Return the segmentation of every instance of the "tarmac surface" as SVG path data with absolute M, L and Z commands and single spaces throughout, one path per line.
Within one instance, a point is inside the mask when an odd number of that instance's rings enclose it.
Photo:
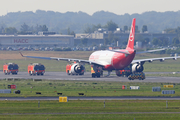
M 100 96 L 87 96 L 89 97 L 83 96 L 74 96 L 68 97 L 68 100 L 180 100 L 180 96 L 172 97 L 154 97 L 138 96 L 106 96 L 108 97 Z M 59 98 L 60 97 L 0 97 L 0 100 L 9 100 L 7 101 L 12 100 L 22 101 L 26 100 L 24 101 L 29 100 L 57 100 L 58 102 Z
M 90 72 L 86 72 L 85 75 L 68 75 L 64 72 L 46 72 L 42 77 L 41 75 L 37 76 L 31 76 L 26 72 L 20 72 L 16 75 L 11 75 L 13 74 L 8 75 L 4 75 L 4 74 L 1 70 L 0 75 L 0 79 L 37 79 L 54 80 L 71 80 L 88 81 L 105 81 L 128 82 L 130 81 L 127 77 L 120 77 L 116 76 L 114 72 L 108 77 L 104 77 L 104 76 L 100 78 L 92 78 Z M 146 79 L 144 80 L 137 80 L 139 79 L 131 80 L 132 83 L 133 82 L 152 82 L 169 83 L 180 83 L 180 77 L 154 77 L 146 76 Z M 144 74 L 169 74 L 170 72 L 152 72 L 149 72 L 147 73 Z M 106 71 L 105 73 L 104 71 L 104 75 L 107 75 Z

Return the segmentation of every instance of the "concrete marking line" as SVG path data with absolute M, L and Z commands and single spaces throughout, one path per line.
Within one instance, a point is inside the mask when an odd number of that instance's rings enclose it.
M 81 113 L 0 113 L 0 115 L 45 115 L 43 114 L 47 115 L 54 114 L 52 115 L 65 114 L 180 114 L 180 112 L 101 112 L 97 113 L 99 112 L 95 113 L 91 112 L 83 113 L 79 112 Z

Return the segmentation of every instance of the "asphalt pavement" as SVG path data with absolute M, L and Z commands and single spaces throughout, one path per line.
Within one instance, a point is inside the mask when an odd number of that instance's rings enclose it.
M 128 77 L 120 77 L 116 76 L 114 72 L 111 73 L 113 74 L 108 77 L 94 78 L 91 77 L 91 73 L 89 72 L 84 73 L 86 74 L 79 76 L 81 75 L 68 75 L 64 72 L 47 72 L 42 76 L 31 76 L 26 72 L 20 72 L 16 75 L 4 75 L 4 74 L 1 70 L 0 75 L 0 79 L 36 79 L 53 80 L 72 80 L 89 81 L 105 81 L 128 82 L 152 82 L 169 83 L 180 83 L 180 78 L 178 77 L 154 77 L 146 76 L 146 79 L 144 80 L 137 80 L 139 79 L 131 80 L 131 81 L 126 78 Z M 104 76 L 108 73 L 104 72 Z M 165 73 L 163 74 L 168 74 L 169 72 Z M 151 73 L 145 73 L 148 74 L 153 74 Z
M 110 96 L 106 97 L 102 96 L 96 96 L 96 97 L 94 96 L 90 97 L 92 96 L 85 97 L 87 96 L 79 96 L 75 97 L 71 96 L 72 97 L 68 97 L 68 100 L 180 100 L 180 96 L 172 97 L 163 97 L 165 96 L 159 97 L 154 97 L 138 96 Z M 21 101 L 26 100 L 57 100 L 58 102 L 59 98 L 58 96 L 56 97 L 0 97 L 0 100 L 8 100 L 6 101 L 13 100 Z

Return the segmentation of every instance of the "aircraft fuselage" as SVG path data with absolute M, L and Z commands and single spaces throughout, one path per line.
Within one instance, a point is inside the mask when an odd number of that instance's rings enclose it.
M 89 61 L 95 62 L 103 65 L 104 66 L 103 69 L 106 70 L 117 70 L 124 69 L 126 67 L 131 63 L 135 56 L 135 54 L 134 50 L 129 50 L 125 49 L 120 51 L 126 51 L 127 53 L 127 51 L 131 54 L 127 54 L 115 52 L 106 50 L 102 51 L 96 51 L 91 54 L 89 58 Z

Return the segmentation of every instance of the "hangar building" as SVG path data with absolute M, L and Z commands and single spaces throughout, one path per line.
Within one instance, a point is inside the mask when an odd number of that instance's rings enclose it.
M 73 47 L 74 45 L 74 36 L 72 35 L 60 35 L 57 34 L 53 35 L 0 35 L 0 45 L 5 46 L 28 46 L 32 45 L 32 46 L 36 45 L 43 46 L 52 46 L 69 47 Z

